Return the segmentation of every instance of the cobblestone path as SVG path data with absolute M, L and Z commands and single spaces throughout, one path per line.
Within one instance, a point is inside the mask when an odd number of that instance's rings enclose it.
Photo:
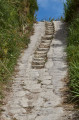
M 62 99 L 63 101 L 62 95 L 60 89 L 64 88 L 64 82 L 61 80 L 64 79 L 66 77 L 67 73 L 66 54 L 65 50 L 66 46 L 66 39 L 65 24 L 61 22 L 57 21 L 54 21 L 54 23 L 48 22 L 38 22 L 40 23 L 34 25 L 35 31 L 34 35 L 30 37 L 31 41 L 28 47 L 29 48 L 23 52 L 25 53 L 22 53 L 19 60 L 18 61 L 18 65 L 16 68 L 17 74 L 14 76 L 13 77 L 14 81 L 13 79 L 12 91 L 11 91 L 9 96 L 8 97 L 6 105 L 3 106 L 3 110 L 1 118 L 1 120 L 68 120 L 66 119 L 65 118 L 65 111 L 63 107 L 62 106 Z

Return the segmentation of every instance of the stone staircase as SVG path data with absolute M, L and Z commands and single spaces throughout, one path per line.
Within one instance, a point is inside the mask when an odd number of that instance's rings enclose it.
M 45 22 L 45 34 L 41 39 L 41 41 L 39 45 L 36 50 L 35 49 L 34 56 L 32 62 L 32 68 L 35 69 L 39 69 L 44 68 L 45 64 L 47 60 L 47 54 L 49 50 L 51 42 L 52 42 L 53 36 L 55 31 L 54 24 L 53 22 Z

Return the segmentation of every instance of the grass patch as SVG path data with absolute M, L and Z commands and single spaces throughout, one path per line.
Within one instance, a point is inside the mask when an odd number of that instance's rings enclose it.
M 77 12 L 78 14 L 79 8 L 79 0 L 66 0 L 66 2 L 64 6 L 65 10 L 65 20 L 66 22 L 70 22 L 73 21 L 73 20 L 76 16 Z
M 0 99 L 3 98 L 2 92 L 5 86 L 6 84 L 6 86 L 9 85 L 10 79 L 9 79 L 11 76 L 14 70 L 14 68 L 17 62 L 17 58 L 19 57 L 21 50 L 22 50 L 27 47 L 29 42 L 30 42 L 29 37 L 28 39 L 26 34 L 21 36 L 20 35 L 20 34 L 16 32 L 16 34 L 14 31 L 10 31 L 8 34 L 8 32 L 2 33 L 0 39 L 1 37 L 0 41 L 1 45 L 0 43 L 1 48 L 0 61 Z
M 6 90 L 6 86 L 10 84 L 10 77 L 11 77 L 14 70 L 14 68 L 17 62 L 17 60 L 20 54 L 21 50 L 22 50 L 27 47 L 29 42 L 30 42 L 29 37 L 32 32 L 33 28 L 32 29 L 33 23 L 36 20 L 34 16 L 36 10 L 38 10 L 37 0 L 9 0 L 0 0 L 0 102 L 3 97 L 4 93 L 4 90 Z
M 69 85 L 72 95 L 72 99 L 76 102 L 79 103 L 79 15 L 76 15 L 76 18 L 72 21 L 70 26 L 69 29 L 68 42 L 67 53 L 68 57 L 69 71 L 69 76 L 70 80 Z

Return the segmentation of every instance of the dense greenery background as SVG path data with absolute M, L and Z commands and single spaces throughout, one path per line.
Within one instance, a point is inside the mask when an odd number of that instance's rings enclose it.
M 68 56 L 69 72 L 69 78 L 70 80 L 69 85 L 72 95 L 72 100 L 74 100 L 74 101 L 79 103 L 79 0 L 67 0 L 66 4 L 65 5 L 65 21 L 68 22 L 68 32 L 69 30 L 68 35 L 68 45 L 67 50 Z
M 36 10 L 38 10 L 37 0 L 0 0 L 0 98 L 2 98 L 2 91 L 4 87 L 5 83 L 8 84 L 9 84 L 9 80 L 10 76 L 12 73 L 14 69 L 14 64 L 15 66 L 18 57 L 20 53 L 20 51 L 26 47 L 28 47 L 27 46 L 29 42 L 29 35 L 32 30 L 32 26 L 35 19 L 34 15 Z

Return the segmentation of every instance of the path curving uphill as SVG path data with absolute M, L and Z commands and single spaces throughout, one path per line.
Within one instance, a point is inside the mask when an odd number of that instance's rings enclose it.
M 31 41 L 29 45 L 27 50 L 25 50 L 18 61 L 18 65 L 15 69 L 19 71 L 17 73 L 14 77 L 13 75 L 14 82 L 13 80 L 12 90 L 7 98 L 7 99 L 6 106 L 5 104 L 2 108 L 3 110 L 0 120 L 67 120 L 67 116 L 66 118 L 67 113 L 64 109 L 62 103 L 63 99 L 60 89 L 62 89 L 64 88 L 64 84 L 63 79 L 66 77 L 67 73 L 66 53 L 65 51 L 66 45 L 66 36 L 65 23 L 63 23 L 59 21 L 54 21 L 54 23 L 50 22 L 38 22 L 40 23 L 34 25 L 35 32 L 33 36 L 32 35 L 30 39 Z

